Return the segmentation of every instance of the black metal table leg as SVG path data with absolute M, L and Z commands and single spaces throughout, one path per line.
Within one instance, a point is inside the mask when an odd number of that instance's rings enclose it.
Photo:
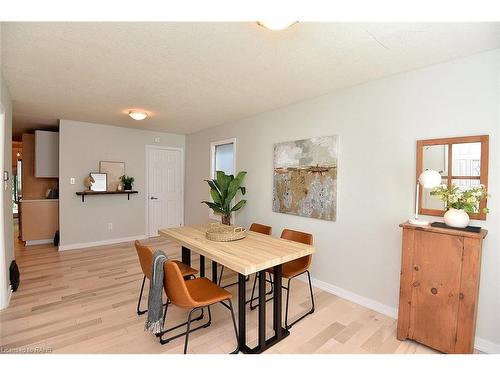
M 216 284 L 217 284 L 218 270 L 217 271 L 218 266 L 217 262 L 213 261 L 212 262 L 212 282 Z
M 182 247 L 182 263 L 187 264 L 185 265 L 191 266 L 191 250 L 183 246 Z
M 200 262 L 199 260 L 200 266 L 200 277 L 205 277 L 205 257 L 201 255 L 200 256 Z
M 239 346 L 240 350 L 246 348 L 246 286 L 245 275 L 241 274 L 238 274 L 238 328 Z
M 264 348 L 266 339 L 265 337 L 266 329 L 266 272 L 267 271 L 263 270 L 259 272 L 259 302 L 258 325 L 258 330 L 259 334 L 258 339 L 259 345 L 258 343 L 259 348 Z
M 275 286 L 274 284 L 273 315 L 273 328 L 275 332 L 276 338 L 278 341 L 281 340 L 282 334 L 282 273 L 282 265 L 274 266 L 274 278 Z

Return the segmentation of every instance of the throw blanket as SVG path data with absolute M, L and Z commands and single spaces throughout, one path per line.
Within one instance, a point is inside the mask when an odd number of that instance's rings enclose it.
M 168 258 L 163 251 L 157 250 L 153 255 L 152 267 L 150 285 L 148 300 L 148 313 L 145 325 L 145 330 L 154 333 L 160 333 L 163 327 L 163 303 L 162 298 L 164 274 L 164 262 L 168 260 Z

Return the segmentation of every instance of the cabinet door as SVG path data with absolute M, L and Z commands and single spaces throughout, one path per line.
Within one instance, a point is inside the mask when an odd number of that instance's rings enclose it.
M 461 237 L 421 231 L 416 231 L 415 236 L 413 276 L 413 286 L 412 303 L 410 315 L 410 335 L 415 340 L 444 352 L 453 352 L 455 347 L 459 301 L 460 283 L 463 248 L 463 238 Z

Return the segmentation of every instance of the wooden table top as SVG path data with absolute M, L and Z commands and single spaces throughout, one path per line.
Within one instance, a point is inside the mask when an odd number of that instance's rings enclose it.
M 159 230 L 159 233 L 173 240 L 183 246 L 218 263 L 227 267 L 243 275 L 249 275 L 276 265 L 291 261 L 307 255 L 313 254 L 316 250 L 313 246 L 249 231 L 244 239 L 228 242 L 217 242 L 206 239 L 205 233 L 207 226 L 203 225 L 197 226 L 188 226 Z

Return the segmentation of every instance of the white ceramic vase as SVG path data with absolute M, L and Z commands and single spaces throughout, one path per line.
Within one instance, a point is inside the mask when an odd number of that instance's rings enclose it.
M 458 209 L 450 208 L 444 215 L 444 220 L 445 224 L 451 227 L 462 228 L 463 228 L 467 227 L 470 221 L 470 219 L 467 213 L 462 209 Z

